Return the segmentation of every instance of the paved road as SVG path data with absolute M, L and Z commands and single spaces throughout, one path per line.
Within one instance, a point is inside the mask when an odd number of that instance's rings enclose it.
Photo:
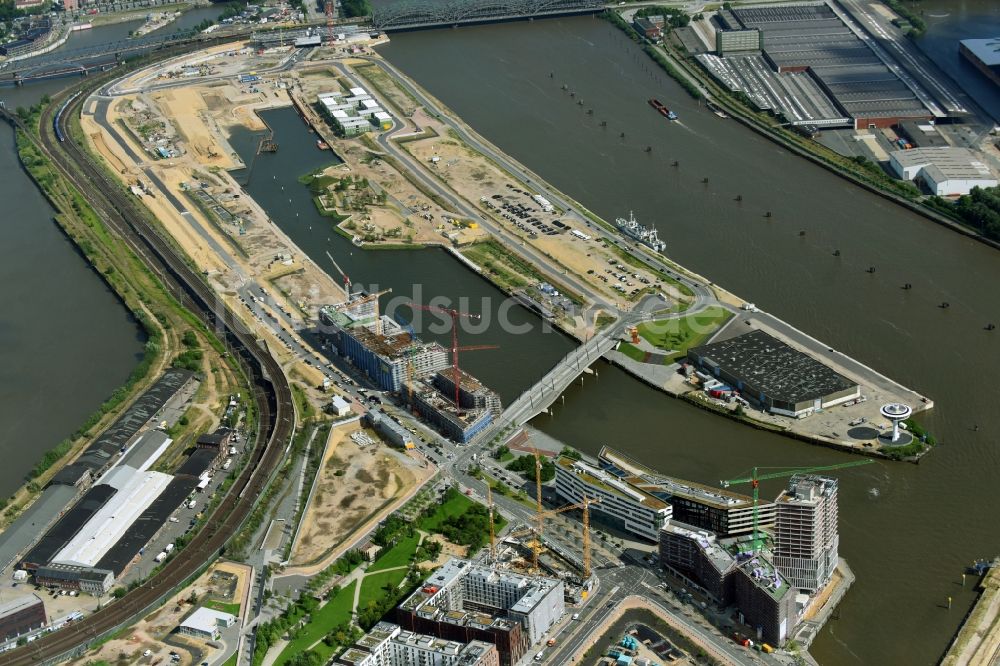
M 709 646 L 716 656 L 734 664 L 758 665 L 766 662 L 758 655 L 738 646 L 734 642 L 719 635 L 706 625 L 700 614 L 693 606 L 683 604 L 661 588 L 661 580 L 651 571 L 635 565 L 627 565 L 623 567 L 599 572 L 600 587 L 580 612 L 579 620 L 566 622 L 551 635 L 557 642 L 556 647 L 546 651 L 545 664 L 560 665 L 573 663 L 573 655 L 592 641 L 610 626 L 609 621 L 623 598 L 635 595 L 656 607 L 658 613 L 683 627 L 684 632 Z
M 168 193 L 167 199 L 192 227 L 219 255 L 240 280 L 239 295 L 244 304 L 261 324 L 270 327 L 282 342 L 298 355 L 315 363 L 319 358 L 314 346 L 320 340 L 300 321 L 279 306 L 261 299 L 265 295 L 261 287 L 242 271 L 230 252 L 199 224 L 178 198 Z M 710 289 L 700 281 L 680 273 L 647 248 L 592 224 L 587 218 L 573 210 L 574 204 L 540 183 L 539 179 L 443 115 L 421 91 L 404 80 L 400 83 L 433 113 L 437 113 L 472 147 L 483 152 L 514 174 L 522 176 L 546 197 L 569 212 L 578 222 L 603 235 L 620 247 L 641 256 L 655 267 L 688 286 L 695 295 L 694 310 L 706 307 L 715 301 Z M 484 455 L 490 442 L 485 436 L 476 444 L 460 447 L 446 440 L 415 421 L 401 410 L 386 406 L 418 434 L 417 447 L 441 468 L 444 476 L 454 480 L 485 500 L 487 489 L 485 483 L 469 476 L 465 471 L 474 456 Z M 530 259 L 544 266 L 547 260 L 531 247 L 522 245 L 497 224 L 485 218 L 469 203 L 445 187 L 410 156 L 392 143 L 388 134 L 378 137 L 383 148 L 413 170 L 413 176 L 469 218 L 482 221 L 483 226 L 502 239 L 517 243 Z M 599 552 L 593 560 L 601 590 L 612 590 L 617 584 L 622 590 L 639 592 L 643 582 L 656 579 L 651 573 L 635 566 L 620 568 L 613 555 Z M 513 499 L 497 495 L 494 500 L 500 511 L 517 522 L 532 525 L 534 514 L 529 507 Z M 343 388 L 362 405 L 366 402 L 356 389 L 367 382 L 332 356 L 325 360 L 337 364 L 338 370 L 327 369 L 339 374 Z M 546 536 L 552 548 L 579 557 L 579 542 L 572 537 L 554 530 Z M 565 628 L 567 638 L 578 628 L 594 630 L 608 614 L 594 610 L 588 621 Z M 95 117 L 112 136 L 118 135 L 115 126 L 106 120 L 107 99 L 98 105 Z M 567 285 L 600 302 L 601 296 L 573 277 L 568 276 Z M 623 313 L 614 331 L 645 316 L 640 306 L 629 313 Z M 554 370 L 560 381 L 569 371 L 574 377 L 579 372 L 571 359 Z M 613 337 L 611 328 L 594 338 L 599 344 Z M 725 651 L 728 641 L 718 635 L 704 639 L 714 641 Z M 398 78 L 398 74 L 387 62 L 372 60 Z M 706 632 L 689 620 L 684 620 L 693 632 Z M 124 94 L 110 86 L 101 91 L 108 95 Z M 402 129 L 400 125 L 390 134 L 396 134 Z M 148 171 L 151 180 L 162 186 Z M 598 604 L 593 601 L 589 607 L 596 609 Z

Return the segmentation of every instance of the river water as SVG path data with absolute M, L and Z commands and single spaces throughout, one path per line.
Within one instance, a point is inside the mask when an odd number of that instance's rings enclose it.
M 16 490 L 44 451 L 71 435 L 129 375 L 143 354 L 144 334 L 127 311 L 52 220 L 55 212 L 19 166 L 12 131 L 5 123 L 0 129 L 0 201 L 4 202 L 4 213 L 0 219 L 0 275 L 5 288 L 0 291 L 0 447 L 5 461 L 0 470 L 0 498 Z M 74 82 L 74 78 L 37 83 L 24 88 L 0 88 L 0 98 L 9 108 L 26 107 Z M 62 51 L 123 39 L 142 21 L 107 26 L 72 34 Z M 174 24 L 174 28 L 188 27 L 222 11 L 218 6 L 189 11 Z
M 973 600 L 973 591 L 958 584 L 965 564 L 1000 551 L 1000 537 L 991 527 L 1000 505 L 995 493 L 1000 419 L 993 407 L 1000 340 L 982 326 L 1000 319 L 1000 295 L 988 288 L 1000 278 L 997 253 L 868 195 L 729 121 L 720 120 L 702 109 L 655 69 L 638 49 L 600 19 L 579 18 L 395 35 L 383 53 L 462 116 L 483 135 L 608 220 L 634 209 L 638 218 L 657 224 L 673 258 L 838 348 L 934 398 L 937 408 L 922 419 L 944 444 L 918 465 L 879 463 L 841 474 L 841 547 L 859 580 L 814 645 L 813 654 L 824 664 L 934 664 Z M 32 278 L 31 302 L 9 290 L 3 294 L 3 372 L 29 358 L 31 366 L 4 380 L 3 423 L 25 422 L 22 432 L 3 435 L 11 488 L 41 449 L 63 437 L 127 375 L 140 348 L 133 323 L 49 221 L 51 209 L 21 193 L 31 189 L 5 144 L 0 194 L 26 208 L 0 226 L 4 269 L 21 284 Z M 610 444 L 668 473 L 710 483 L 740 475 L 751 466 L 799 466 L 846 461 L 848 456 L 746 428 L 672 400 L 608 366 L 567 392 L 566 403 L 534 424 L 586 452 Z M 327 250 L 355 280 L 411 294 L 421 284 L 424 298 L 468 296 L 470 311 L 491 311 L 501 295 L 439 250 L 363 253 L 328 230 L 295 177 L 328 161 L 291 111 L 267 114 L 282 150 L 255 163 L 247 188 L 303 250 L 328 269 Z M 466 353 L 462 364 L 509 400 L 570 347 L 559 334 L 513 336 L 491 329 L 462 337 L 463 344 L 501 344 L 501 350 Z M 957 35 L 977 36 L 994 3 L 926 1 L 923 6 L 954 10 Z M 681 123 L 667 125 L 644 102 L 655 94 L 680 113 Z M 1 96 L 21 104 L 63 84 L 52 82 Z M 233 140 L 244 156 L 256 145 L 246 132 Z M 565 82 L 586 104 L 581 108 L 559 88 Z M 59 325 L 66 330 L 57 343 L 43 334 Z M 947 36 L 939 40 L 943 60 L 951 58 Z M 516 307 L 510 317 L 535 321 Z M 928 52 L 939 24 L 931 23 Z M 28 249 L 46 249 L 32 261 Z
M 911 664 L 936 662 L 973 599 L 971 589 L 960 587 L 960 573 L 971 560 L 1000 552 L 1000 535 L 989 527 L 1000 506 L 996 492 L 999 419 L 993 405 L 1000 339 L 982 327 L 1000 319 L 1000 295 L 986 287 L 1000 278 L 998 253 L 864 192 L 740 127 L 700 108 L 672 81 L 655 70 L 638 48 L 600 19 L 580 18 L 394 35 L 382 53 L 500 147 L 607 220 L 634 210 L 639 219 L 657 224 L 671 257 L 824 341 L 934 398 L 937 407 L 921 420 L 945 443 L 919 465 L 879 463 L 840 474 L 841 549 L 859 580 L 812 648 L 822 663 Z M 569 444 L 593 453 L 607 443 L 669 474 L 710 483 L 739 476 L 751 466 L 801 466 L 849 461 L 849 456 L 750 429 L 703 412 L 648 388 L 607 366 L 569 391 L 565 405 L 534 423 Z M 679 112 L 681 122 L 668 125 L 645 104 L 654 95 Z M 563 83 L 577 94 L 574 100 L 561 90 Z M 771 482 L 764 492 L 777 493 L 779 485 Z
M 237 131 L 231 139 L 234 147 L 248 165 L 254 162 L 246 190 L 264 207 L 279 226 L 317 264 L 341 281 L 326 252 L 356 284 L 363 285 L 371 292 L 390 288 L 394 292 L 381 300 L 389 315 L 413 326 L 419 337 L 451 347 L 450 330 L 441 328 L 437 315 L 415 313 L 408 307 L 394 305 L 401 300 L 437 304 L 482 316 L 481 320 L 461 324 L 459 345 L 497 345 L 499 349 L 470 351 L 461 355 L 461 366 L 496 390 L 507 403 L 542 375 L 573 347 L 570 340 L 547 326 L 544 333 L 539 319 L 440 249 L 363 251 L 332 230 L 329 221 L 318 214 L 307 189 L 297 182 L 297 177 L 331 163 L 331 153 L 316 149 L 315 136 L 308 133 L 302 120 L 291 107 L 262 114 L 280 147 L 277 153 L 254 156 L 258 140 L 251 132 Z M 237 173 L 237 178 L 245 181 L 246 173 Z

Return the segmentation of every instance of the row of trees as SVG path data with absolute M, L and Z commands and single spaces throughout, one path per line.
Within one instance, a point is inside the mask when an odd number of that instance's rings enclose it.
M 506 466 L 507 469 L 518 472 L 528 481 L 535 481 L 535 456 L 525 455 L 517 458 Z M 547 456 L 540 456 L 541 469 L 540 473 L 542 484 L 551 481 L 555 476 L 555 465 Z
M 1000 187 L 983 188 L 974 187 L 969 195 L 962 196 L 958 201 L 956 211 L 963 221 L 976 229 L 986 237 L 995 240 L 1000 240 Z
M 657 5 L 640 8 L 635 15 L 637 18 L 653 16 L 664 16 L 667 25 L 671 28 L 677 28 L 686 27 L 690 22 L 690 16 L 680 9 L 664 6 Z
M 270 646 L 274 644 L 291 629 L 299 623 L 301 619 L 308 616 L 318 608 L 319 600 L 309 594 L 301 594 L 299 599 L 289 605 L 281 614 L 269 621 L 260 624 L 257 629 L 253 663 L 260 663 L 263 659 Z

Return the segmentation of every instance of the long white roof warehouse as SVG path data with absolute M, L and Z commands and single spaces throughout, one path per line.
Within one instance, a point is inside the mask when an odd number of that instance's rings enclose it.
M 127 466 L 118 466 L 105 476 L 102 482 L 118 488 L 118 492 L 83 526 L 77 534 L 53 559 L 54 563 L 88 566 L 95 566 L 137 519 L 165 489 L 172 479 L 171 475 L 150 471 L 139 471 Z

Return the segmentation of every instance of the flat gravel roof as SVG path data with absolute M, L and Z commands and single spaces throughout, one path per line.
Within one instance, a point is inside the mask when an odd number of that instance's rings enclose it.
M 857 385 L 817 360 L 762 331 L 756 330 L 737 337 L 695 348 L 689 352 L 701 360 L 702 364 L 715 365 L 728 375 L 737 378 L 774 401 L 796 404 L 820 398 L 849 389 Z

